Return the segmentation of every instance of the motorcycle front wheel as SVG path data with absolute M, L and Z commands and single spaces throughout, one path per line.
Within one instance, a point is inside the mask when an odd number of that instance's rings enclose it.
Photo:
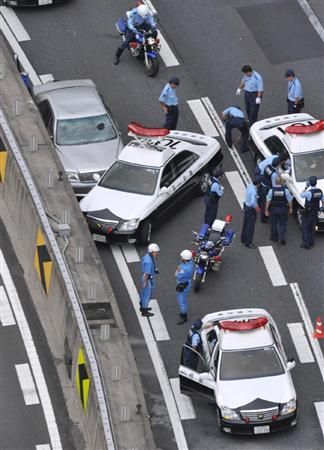
M 148 64 L 146 65 L 145 63 L 145 72 L 147 76 L 152 77 L 153 77 L 158 73 L 159 69 L 159 62 L 157 58 L 149 58 L 148 60 Z
M 201 286 L 203 275 L 199 273 L 198 274 L 197 272 L 196 277 L 194 281 L 194 292 L 199 292 Z

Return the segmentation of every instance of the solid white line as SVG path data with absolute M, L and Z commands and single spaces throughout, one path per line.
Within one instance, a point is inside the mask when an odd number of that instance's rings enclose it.
M 7 326 L 14 325 L 16 324 L 10 305 L 9 301 L 3 286 L 0 286 L 0 322 L 1 322 L 3 326 Z
M 298 307 L 304 323 L 309 341 L 311 345 L 314 354 L 320 370 L 323 381 L 324 381 L 324 359 L 322 351 L 318 340 L 313 338 L 313 333 L 314 327 L 311 320 L 305 303 L 303 297 L 299 288 L 298 283 L 290 283 L 290 287 L 294 296 L 296 303 Z
M 188 450 L 188 446 L 177 407 L 163 361 L 156 342 L 153 335 L 149 322 L 145 317 L 142 317 L 139 311 L 139 295 L 127 265 L 120 248 L 117 246 L 111 246 L 112 252 L 124 282 L 135 311 L 138 320 L 157 376 L 168 411 L 176 442 L 179 450 Z
M 236 197 L 241 208 L 242 210 L 243 208 L 243 204 L 245 200 L 246 192 L 246 188 L 240 175 L 238 171 L 233 171 L 231 172 L 225 172 L 225 174 Z
M 50 445 L 48 444 L 43 444 L 39 445 L 36 445 L 36 450 L 51 450 Z
M 299 4 L 304 11 L 310 22 L 321 39 L 324 43 L 324 29 L 322 25 L 311 7 L 308 1 L 304 0 L 297 0 Z
M 26 405 L 30 405 L 39 404 L 39 400 L 36 389 L 30 369 L 28 364 L 23 364 L 15 365 L 16 370 L 21 389 L 23 394 L 24 400 Z
M 174 396 L 177 403 L 178 408 L 181 419 L 184 420 L 195 419 L 196 417 L 195 411 L 190 397 L 181 393 L 180 391 L 179 378 L 171 378 L 170 381 Z
M 315 361 L 309 345 L 306 337 L 302 323 L 288 323 L 287 325 L 292 339 L 296 349 L 299 359 L 301 363 L 312 363 Z
M 26 318 L 19 298 L 3 254 L 0 248 L 0 274 L 4 282 L 8 295 L 25 347 L 37 388 L 46 422 L 52 447 L 52 450 L 62 450 L 62 446 L 58 429 L 51 401 L 46 383 L 37 352 L 30 330 L 28 323 Z
M 150 0 L 144 0 L 144 2 L 149 8 L 152 14 L 157 14 L 157 11 L 154 6 Z
M 215 137 L 220 136 L 210 117 L 202 103 L 200 99 L 196 99 L 198 100 L 187 100 L 187 102 L 192 111 L 196 118 L 203 132 L 206 136 Z
M 11 29 L 17 40 L 21 42 L 31 40 L 30 36 L 29 35 L 21 22 L 14 11 L 11 8 L 3 6 L 0 6 L 0 12 L 4 18 Z
M 122 244 L 121 247 L 125 258 L 127 262 L 128 263 L 140 262 L 140 258 L 134 245 L 132 244 Z
M 321 402 L 314 402 L 315 407 L 320 424 L 323 436 L 324 438 L 324 403 L 323 401 Z
M 160 40 L 161 46 L 160 55 L 164 62 L 166 67 L 170 67 L 179 65 L 179 62 L 173 53 L 171 49 L 163 35 L 159 29 L 158 31 L 158 37 Z
M 275 253 L 272 246 L 262 246 L 258 247 L 269 275 L 272 282 L 273 286 L 278 286 L 287 285 L 287 282 L 284 276 Z
M 42 74 L 44 75 L 39 75 L 39 77 L 42 83 L 44 84 L 48 82 L 54 81 L 54 76 L 51 74 Z
M 155 315 L 149 318 L 153 331 L 155 338 L 156 341 L 163 341 L 170 340 L 170 337 L 164 320 L 157 300 L 153 299 L 150 302 L 149 306 L 152 307 L 152 312 Z

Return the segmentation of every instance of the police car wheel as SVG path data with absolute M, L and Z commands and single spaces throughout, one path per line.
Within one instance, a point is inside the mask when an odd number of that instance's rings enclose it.
M 208 183 L 210 177 L 210 173 L 206 171 L 207 172 L 205 172 L 201 174 L 198 186 L 198 195 L 203 196 L 207 192 L 209 184 Z
M 148 245 L 150 241 L 151 237 L 151 233 L 152 225 L 150 221 L 151 220 L 146 220 L 142 222 L 139 228 L 137 239 L 138 243 L 142 245 Z
M 219 408 L 217 408 L 217 423 L 220 431 L 224 433 L 222 426 L 221 419 L 221 413 Z

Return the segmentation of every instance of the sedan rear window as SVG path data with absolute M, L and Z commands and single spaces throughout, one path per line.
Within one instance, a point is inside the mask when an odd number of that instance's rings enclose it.
M 223 351 L 221 356 L 220 375 L 220 380 L 231 380 L 248 379 L 266 377 L 280 375 L 284 373 L 284 370 L 275 347 L 266 347 L 262 348 L 237 351 Z
M 56 143 L 58 145 L 81 145 L 104 142 L 117 138 L 116 132 L 108 115 L 106 114 L 96 116 L 71 119 L 57 120 Z
M 298 154 L 293 155 L 293 164 L 295 173 L 296 181 L 301 182 L 307 181 L 310 176 L 315 176 L 319 179 L 324 179 L 324 150 L 319 150 L 310 153 Z

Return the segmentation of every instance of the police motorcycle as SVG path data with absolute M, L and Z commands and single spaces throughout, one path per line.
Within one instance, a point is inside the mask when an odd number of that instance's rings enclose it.
M 225 216 L 225 221 L 216 219 L 210 228 L 208 224 L 203 224 L 198 232 L 193 231 L 193 233 L 196 237 L 196 239 L 193 243 L 197 246 L 197 250 L 192 250 L 195 267 L 193 278 L 194 281 L 193 286 L 194 292 L 200 292 L 201 284 L 205 282 L 206 276 L 209 271 L 217 272 L 220 270 L 222 262 L 222 255 L 226 247 L 230 247 L 235 237 L 234 231 L 226 227 L 231 221 L 233 217 L 229 214 Z

